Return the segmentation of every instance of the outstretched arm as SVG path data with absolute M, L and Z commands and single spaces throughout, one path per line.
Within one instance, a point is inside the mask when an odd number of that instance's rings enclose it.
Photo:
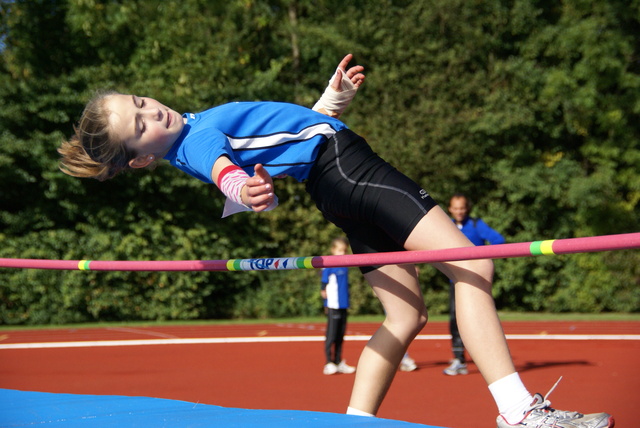
M 353 66 L 347 69 L 348 64 L 353 59 L 353 54 L 347 54 L 341 61 L 336 70 L 322 96 L 312 109 L 329 116 L 338 118 L 342 114 L 354 97 L 360 85 L 364 82 L 365 76 L 362 72 L 364 71 L 364 67 L 360 65 Z

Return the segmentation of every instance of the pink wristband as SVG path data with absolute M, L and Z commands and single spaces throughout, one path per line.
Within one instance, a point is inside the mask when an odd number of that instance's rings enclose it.
M 242 189 L 246 184 L 247 179 L 251 177 L 239 167 L 235 165 L 229 165 L 222 170 L 218 176 L 217 185 L 225 196 L 236 203 L 246 206 L 242 200 Z

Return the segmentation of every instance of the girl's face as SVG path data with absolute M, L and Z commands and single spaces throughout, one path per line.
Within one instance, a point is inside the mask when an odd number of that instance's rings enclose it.
M 345 255 L 347 252 L 347 246 L 342 242 L 337 242 L 332 245 L 331 250 L 332 255 Z
M 126 147 L 136 153 L 138 158 L 150 157 L 153 161 L 153 156 L 160 158 L 166 154 L 180 135 L 186 122 L 180 114 L 151 98 L 118 94 L 109 96 L 106 107 L 111 111 L 109 122 L 114 132 L 124 143 Z

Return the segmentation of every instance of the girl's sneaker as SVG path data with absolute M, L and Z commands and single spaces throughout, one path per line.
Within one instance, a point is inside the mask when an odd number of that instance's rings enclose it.
M 537 392 L 534 396 L 534 401 L 522 420 L 518 423 L 514 425 L 510 424 L 500 415 L 497 419 L 497 428 L 504 428 L 523 427 L 532 428 L 613 428 L 615 424 L 613 417 L 607 413 L 583 414 L 577 412 L 557 410 L 550 407 L 550 402 L 544 398 Z
M 323 374 L 326 375 L 332 375 L 337 373 L 338 371 L 338 367 L 335 363 L 331 362 L 325 365 L 323 369 Z
M 402 360 L 400 365 L 399 370 L 405 372 L 409 372 L 413 371 L 417 369 L 417 366 L 415 362 L 409 355 L 405 355 Z

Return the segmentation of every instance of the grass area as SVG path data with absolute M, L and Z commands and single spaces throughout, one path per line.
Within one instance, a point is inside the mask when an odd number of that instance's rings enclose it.
M 272 319 L 219 320 L 160 321 L 102 322 L 58 325 L 0 326 L 0 331 L 26 329 L 62 329 L 124 327 L 174 326 L 205 325 L 269 324 L 286 323 L 323 323 L 327 320 L 321 316 L 316 317 L 307 317 Z M 640 322 L 640 313 L 604 313 L 596 314 L 574 313 L 547 313 L 499 312 L 501 320 L 506 321 L 596 321 L 600 322 L 613 321 L 633 321 Z M 369 322 L 378 323 L 383 321 L 383 315 L 360 315 L 349 317 L 349 322 Z M 448 314 L 431 316 L 428 322 L 448 322 Z
M 510 312 L 499 312 L 500 318 L 504 321 L 600 321 L 640 321 L 640 313 L 532 313 Z

